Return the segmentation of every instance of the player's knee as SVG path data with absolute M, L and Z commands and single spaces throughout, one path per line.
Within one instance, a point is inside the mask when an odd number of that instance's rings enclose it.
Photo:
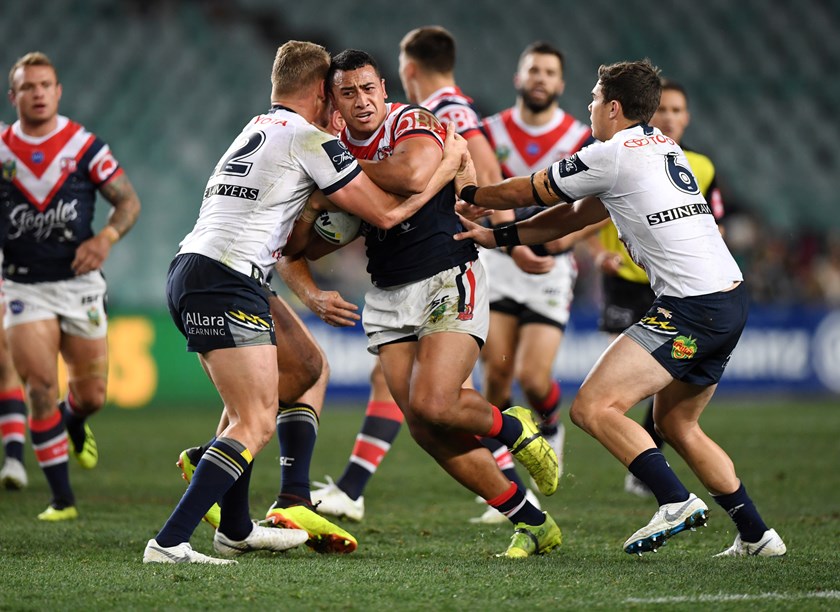
M 585 401 L 579 394 L 573 402 L 569 410 L 569 415 L 571 420 L 575 425 L 584 430 L 591 433 L 595 410 L 596 407 L 594 403 Z
M 412 397 L 409 402 L 409 411 L 415 418 L 430 426 L 435 426 L 448 425 L 450 420 L 453 401 L 447 401 L 443 394 L 432 393 L 427 395 Z

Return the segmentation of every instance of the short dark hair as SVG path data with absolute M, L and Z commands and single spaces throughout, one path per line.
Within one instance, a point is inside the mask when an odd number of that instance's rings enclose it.
M 451 33 L 441 26 L 426 26 L 412 30 L 405 35 L 400 43 L 400 49 L 409 57 L 416 62 L 424 69 L 439 73 L 452 73 L 454 69 L 456 56 L 456 45 L 455 40 Z
M 533 54 L 552 55 L 556 56 L 560 63 L 561 69 L 564 69 L 565 60 L 564 55 L 559 49 L 545 41 L 539 40 L 533 42 L 526 47 L 520 55 L 517 66 L 520 66 L 524 60 L 526 56 Z
M 624 115 L 628 119 L 635 121 L 648 122 L 658 108 L 661 92 L 660 69 L 652 65 L 649 59 L 620 62 L 609 65 L 600 65 L 598 75 L 604 101 L 617 101 L 621 103 Z
M 375 71 L 377 76 L 381 78 L 381 74 L 377 63 L 373 57 L 367 52 L 355 49 L 346 49 L 333 57 L 328 71 L 326 80 L 328 88 L 332 86 L 334 75 L 337 71 L 349 71 L 358 69 L 367 66 L 371 66 Z
M 672 91 L 676 91 L 682 94 L 686 101 L 686 105 L 688 107 L 689 97 L 685 88 L 682 84 L 670 79 L 663 77 L 661 80 L 661 90 L 664 91 L 668 90 Z

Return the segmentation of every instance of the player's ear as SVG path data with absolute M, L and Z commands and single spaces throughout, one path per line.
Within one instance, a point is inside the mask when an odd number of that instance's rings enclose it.
M 383 89 L 384 99 L 388 99 L 387 88 L 386 90 L 385 84 L 385 80 L 383 77 L 381 80 L 380 78 L 382 89 Z

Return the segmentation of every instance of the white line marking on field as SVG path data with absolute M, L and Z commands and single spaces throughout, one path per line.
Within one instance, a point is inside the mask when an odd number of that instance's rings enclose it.
M 760 600 L 781 600 L 788 601 L 808 599 L 840 599 L 840 591 L 819 591 L 799 593 L 775 593 L 743 594 L 726 594 L 722 593 L 714 595 L 681 596 L 650 598 L 626 598 L 623 603 L 649 604 L 694 603 L 692 602 L 707 603 Z

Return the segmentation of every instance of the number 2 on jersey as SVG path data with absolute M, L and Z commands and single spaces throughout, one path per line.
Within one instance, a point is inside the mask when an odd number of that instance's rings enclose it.
M 235 150 L 226 158 L 221 162 L 218 174 L 243 177 L 248 175 L 254 163 L 245 160 L 261 148 L 266 139 L 265 134 L 261 131 L 256 131 L 249 136 L 246 142 Z

